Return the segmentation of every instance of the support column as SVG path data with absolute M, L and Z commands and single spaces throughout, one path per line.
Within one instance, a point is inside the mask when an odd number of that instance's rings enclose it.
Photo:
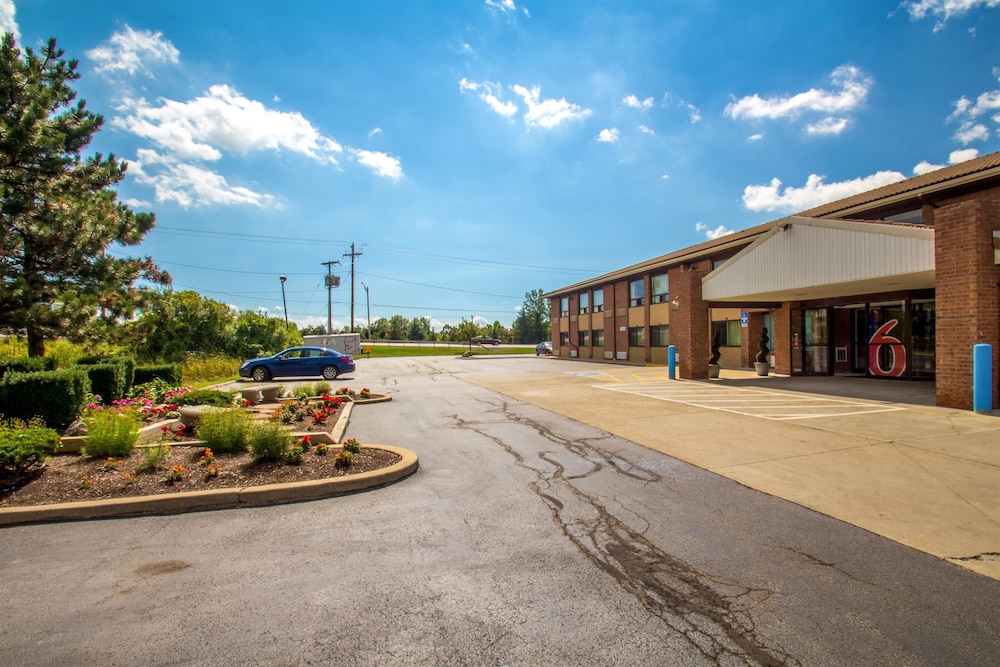
M 709 310 L 707 303 L 702 299 L 702 277 L 711 270 L 710 262 L 706 261 L 693 265 L 685 265 L 669 271 L 670 297 L 671 301 L 670 324 L 671 343 L 677 347 L 679 376 L 686 379 L 708 379 L 708 363 L 711 356 L 711 344 Z
M 1000 397 L 1000 380 L 997 376 L 1000 350 L 1000 266 L 994 263 L 993 231 L 1000 230 L 1000 202 L 988 200 L 972 200 L 942 206 L 934 212 L 935 240 L 936 340 L 936 402 L 939 406 L 966 409 L 972 409 L 972 372 L 973 344 L 986 343 L 993 345 L 993 375 L 992 388 L 993 404 L 997 404 Z

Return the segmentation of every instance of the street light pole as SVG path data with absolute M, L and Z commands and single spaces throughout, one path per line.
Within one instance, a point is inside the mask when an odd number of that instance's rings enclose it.
M 280 278 L 282 294 L 283 305 L 283 309 L 285 318 L 286 330 L 288 327 L 288 322 L 287 305 L 285 291 L 285 283 L 287 278 L 285 275 L 281 275 Z
M 362 281 L 362 285 L 366 293 L 367 322 L 367 337 L 370 342 L 372 339 L 371 331 L 370 327 L 371 325 L 370 314 L 370 306 L 369 289 Z

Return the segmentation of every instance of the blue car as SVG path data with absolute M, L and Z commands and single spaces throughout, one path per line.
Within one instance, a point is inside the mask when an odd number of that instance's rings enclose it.
M 276 377 L 297 377 L 320 376 L 327 380 L 335 380 L 340 374 L 355 372 L 354 358 L 329 348 L 319 347 L 292 347 L 272 356 L 248 360 L 239 368 L 239 376 L 261 382 Z

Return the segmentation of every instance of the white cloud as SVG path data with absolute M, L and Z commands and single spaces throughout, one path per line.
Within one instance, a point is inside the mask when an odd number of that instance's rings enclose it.
M 750 135 L 747 139 L 747 141 L 754 142 L 759 141 L 764 137 L 764 133 L 755 133 L 757 134 Z
M 975 102 L 964 96 L 954 102 L 955 109 L 947 118 L 948 122 L 960 122 L 959 128 L 953 137 L 965 146 L 974 141 L 984 141 L 990 137 L 990 129 L 979 120 L 981 116 L 993 114 L 990 119 L 1000 124 L 1000 113 L 996 113 L 1000 108 L 1000 90 L 993 90 L 982 93 L 977 97 Z M 995 68 L 992 73 L 1000 79 L 1000 68 Z
M 948 19 L 963 15 L 975 8 L 979 7 L 994 8 L 1000 6 L 1000 0 L 905 0 L 901 6 L 907 10 L 912 20 L 920 20 L 932 15 L 936 20 L 933 30 L 936 32 L 943 28 Z
M 255 192 L 247 188 L 229 185 L 222 175 L 194 165 L 176 162 L 168 156 L 161 155 L 147 149 L 141 149 L 138 160 L 129 161 L 127 173 L 133 177 L 137 183 L 154 187 L 156 201 L 160 203 L 174 202 L 183 208 L 199 207 L 213 204 L 234 205 L 274 206 L 274 198 L 270 195 Z M 152 165 L 158 168 L 157 173 L 146 173 L 146 167 Z
M 655 134 L 654 130 L 653 130 L 648 127 L 644 125 L 640 125 L 636 128 L 641 132 L 648 135 L 655 135 Z
M 486 82 L 480 83 L 469 80 L 463 77 L 458 84 L 461 92 L 477 92 L 482 91 L 479 97 L 496 113 L 506 118 L 510 118 L 517 113 L 518 109 L 517 105 L 512 102 L 500 100 L 499 95 L 502 91 L 502 87 L 500 83 Z
M 0 0 L 0 32 L 4 33 L 9 32 L 13 34 L 15 40 L 20 41 L 20 36 L 19 27 L 16 21 L 16 8 L 13 0 Z
M 111 74 L 119 72 L 126 72 L 130 75 L 134 75 L 138 72 L 150 73 L 146 65 L 150 63 L 159 63 L 176 64 L 179 60 L 179 52 L 170 41 L 163 38 L 162 33 L 145 30 L 137 31 L 125 24 L 124 30 L 113 34 L 107 42 L 85 52 L 88 57 L 97 63 L 95 69 L 98 73 Z
M 384 133 L 380 127 L 376 127 L 369 131 L 368 135 L 369 139 L 376 135 Z
M 949 160 L 950 164 L 955 164 L 973 159 L 977 157 L 979 153 L 978 149 L 972 148 L 953 151 L 949 155 Z
M 516 11 L 517 7 L 513 0 L 485 0 L 486 6 L 500 11 L 506 13 Z
M 661 180 L 668 180 L 670 177 L 670 175 L 665 173 L 666 174 L 661 175 Z
M 790 212 L 803 211 L 827 203 L 896 182 L 906 178 L 903 174 L 893 171 L 880 171 L 872 175 L 835 183 L 825 183 L 823 176 L 813 174 L 809 176 L 805 185 L 801 188 L 789 187 L 781 188 L 781 181 L 775 177 L 769 185 L 750 185 L 745 187 L 743 198 L 744 205 L 747 209 L 755 211 L 779 211 Z
M 978 149 L 972 148 L 953 151 L 949 154 L 949 164 L 955 164 L 973 159 L 977 157 L 979 153 Z M 920 175 L 945 168 L 947 165 L 933 164 L 925 160 L 917 164 L 913 169 L 914 174 Z
M 807 132 L 814 134 L 837 134 L 845 128 L 848 119 L 843 116 L 861 107 L 874 81 L 855 66 L 843 65 L 835 69 L 831 75 L 832 90 L 813 88 L 793 95 L 781 95 L 768 98 L 755 94 L 733 101 L 725 108 L 725 115 L 735 119 L 796 119 L 805 114 L 817 113 L 825 115 L 823 119 L 807 126 Z
M 152 207 L 152 203 L 145 200 L 132 198 L 124 198 L 120 201 L 134 210 L 150 210 Z
M 550 129 L 557 127 L 565 122 L 584 119 L 590 116 L 592 112 L 568 101 L 564 98 L 557 100 L 553 98 L 540 100 L 540 86 L 534 86 L 530 90 L 520 85 L 514 85 L 513 89 L 522 99 L 529 109 L 524 115 L 525 124 L 531 127 L 535 126 Z
M 603 129 L 596 138 L 597 141 L 604 143 L 614 143 L 618 142 L 620 138 L 618 128 L 612 128 L 610 129 Z
M 844 118 L 826 117 L 815 123 L 808 124 L 806 127 L 806 133 L 815 135 L 824 135 L 839 134 L 848 126 L 848 120 Z
M 479 84 L 473 81 L 469 81 L 467 78 L 463 77 L 459 82 L 459 88 L 461 92 L 470 91 L 474 91 L 478 90 Z
M 631 94 L 622 99 L 622 103 L 626 106 L 634 108 L 650 108 L 653 106 L 654 102 L 652 97 L 648 97 L 642 100 L 633 94 Z
M 699 122 L 702 117 L 699 109 L 694 105 L 681 98 L 677 97 L 668 91 L 663 98 L 663 105 L 666 107 L 677 107 L 686 110 L 689 116 L 689 121 L 693 124 Z
M 692 104 L 681 100 L 681 106 L 689 111 L 689 119 L 692 124 L 700 121 L 701 117 L 700 110 Z
M 120 108 L 124 115 L 112 119 L 112 125 L 151 140 L 162 149 L 179 158 L 214 161 L 222 157 L 221 149 L 235 153 L 263 150 L 289 150 L 326 163 L 337 164 L 336 156 L 344 150 L 337 142 L 324 136 L 299 113 L 270 110 L 261 103 L 247 98 L 228 86 L 216 84 L 204 95 L 186 103 L 161 98 L 157 107 L 142 99 L 126 99 Z
M 401 165 L 399 160 L 385 153 L 363 150 L 351 149 L 351 153 L 359 162 L 373 171 L 376 175 L 394 180 L 400 179 L 403 175 Z
M 704 233 L 707 238 L 713 240 L 732 233 L 735 231 L 725 227 L 723 224 L 713 229 L 698 221 L 695 226 L 698 233 Z

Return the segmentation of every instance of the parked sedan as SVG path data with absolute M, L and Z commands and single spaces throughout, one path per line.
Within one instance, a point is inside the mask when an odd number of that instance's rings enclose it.
M 501 345 L 501 340 L 496 338 L 490 337 L 484 337 L 478 336 L 472 338 L 472 343 L 482 345 Z
M 549 341 L 544 341 L 537 344 L 535 348 L 536 356 L 542 355 L 543 354 L 548 355 L 552 355 L 552 343 Z
M 272 356 L 248 360 L 239 368 L 239 376 L 261 382 L 276 377 L 297 377 L 320 376 L 327 380 L 336 379 L 340 374 L 354 372 L 356 368 L 352 357 L 329 348 L 319 347 L 292 347 Z

